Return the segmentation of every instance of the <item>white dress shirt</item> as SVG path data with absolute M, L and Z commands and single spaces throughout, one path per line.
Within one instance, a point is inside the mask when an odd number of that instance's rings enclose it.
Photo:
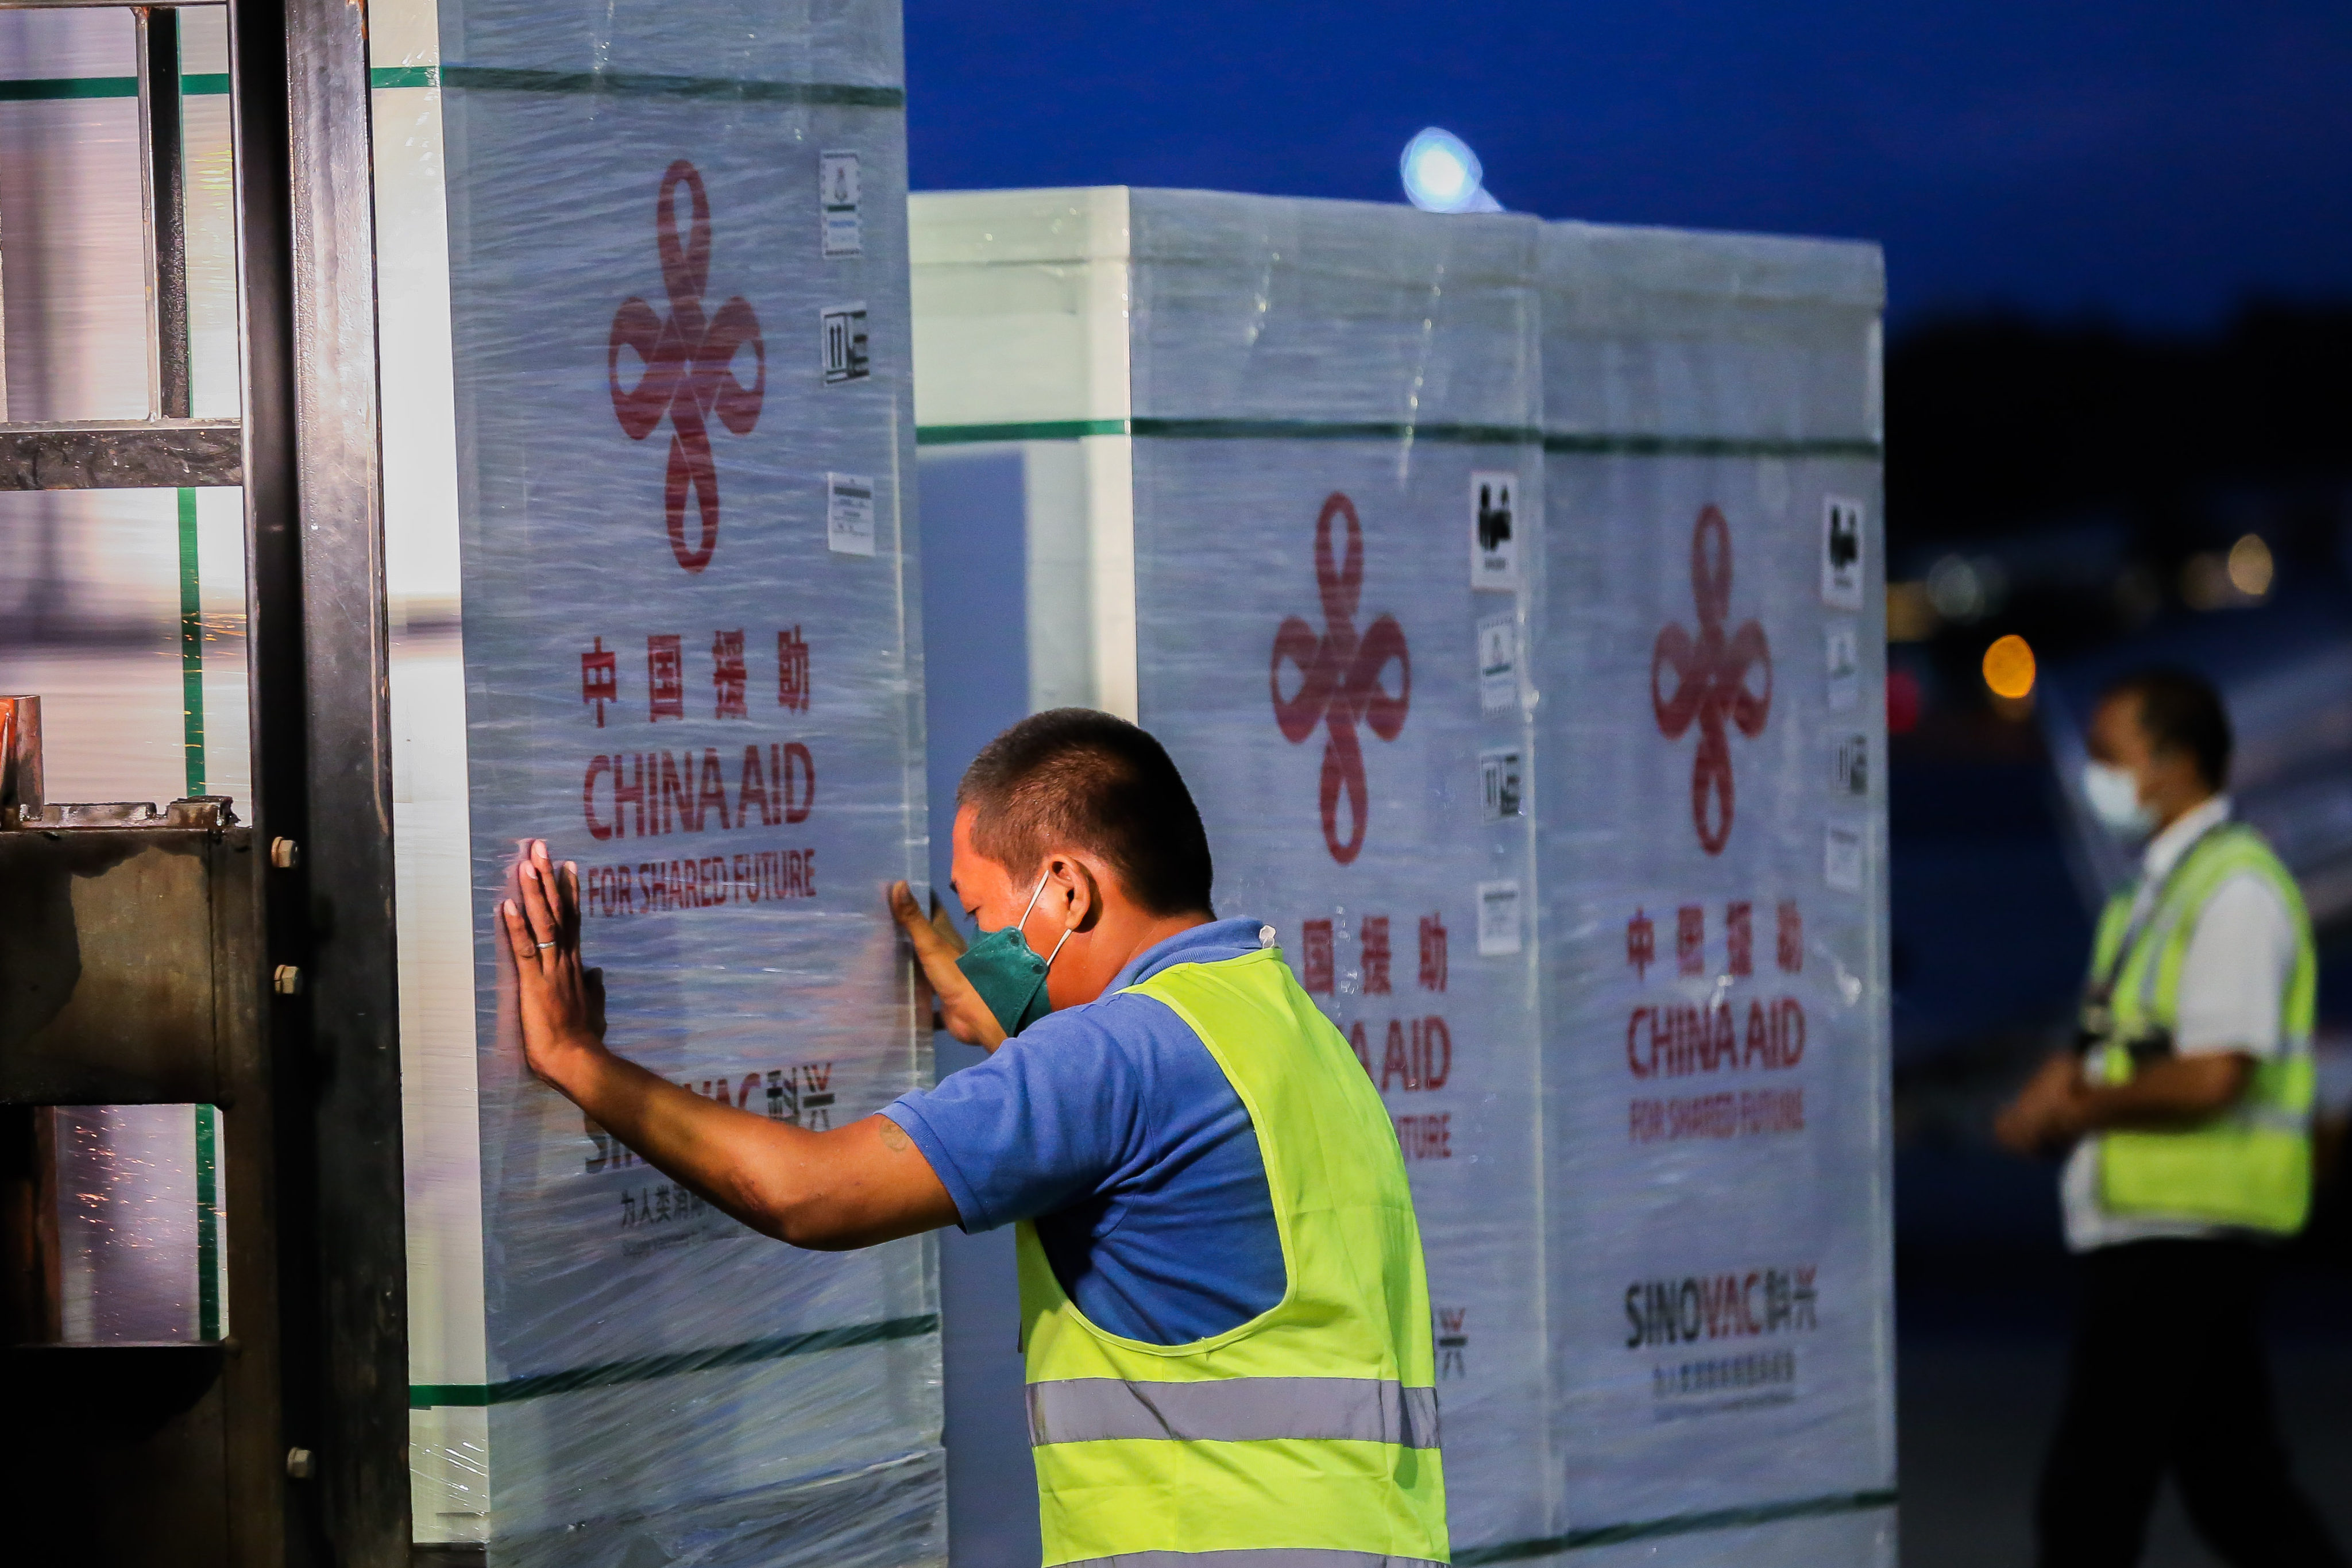
M 2242 871 L 2224 879 L 2200 913 L 2184 954 L 2177 1001 L 2174 1048 L 2181 1056 L 2235 1053 L 2257 1058 L 2275 1057 L 2283 1048 L 2281 1013 L 2285 986 L 2295 959 L 2298 940 L 2287 909 L 2271 885 L 2254 871 Z M 2197 1237 L 2228 1234 L 2228 1228 L 2195 1220 L 2108 1213 L 2099 1201 L 2099 1135 L 2082 1140 L 2066 1162 L 2061 1185 L 2066 1242 L 2074 1252 L 2150 1238 Z M 2184 815 L 2152 839 L 2144 850 L 2137 900 L 2153 900 L 2168 875 L 2205 831 L 2230 817 L 2230 799 L 2220 795 Z

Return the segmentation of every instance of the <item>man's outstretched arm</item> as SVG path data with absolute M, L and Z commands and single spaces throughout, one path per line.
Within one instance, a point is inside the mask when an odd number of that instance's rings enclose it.
M 500 917 L 517 965 L 522 1043 L 531 1072 L 578 1104 L 586 1115 L 650 1163 L 753 1229 L 802 1247 L 838 1250 L 865 1247 L 958 1222 L 955 1205 L 921 1152 L 898 1126 L 879 1115 L 824 1133 L 793 1126 L 698 1095 L 614 1054 L 602 1043 L 601 1007 L 581 960 L 576 867 L 552 865 L 543 841 L 528 845 L 520 878 L 520 899 L 506 900 Z
M 2026 1154 L 2063 1152 L 2089 1132 L 2109 1130 L 2173 1131 L 2195 1127 L 2228 1109 L 2244 1093 L 2256 1068 L 2252 1055 L 2242 1052 L 2216 1052 L 2162 1058 L 2138 1066 L 2125 1084 L 2084 1084 L 2080 1058 L 2071 1050 L 2053 1054 L 1995 1121 L 1996 1138 L 2014 1152 Z

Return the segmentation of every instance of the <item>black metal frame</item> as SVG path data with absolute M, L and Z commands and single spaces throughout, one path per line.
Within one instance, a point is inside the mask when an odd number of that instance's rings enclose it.
M 176 419 L 0 424 L 0 489 L 76 489 L 236 486 L 243 482 L 241 421 L 235 419 Z
M 180 58 L 180 5 L 222 5 L 225 0 L 163 0 L 134 6 L 136 72 L 149 329 L 148 419 L 0 423 L 0 489 L 133 489 L 237 485 L 242 482 L 238 420 L 192 420 L 185 237 L 185 190 Z M 0 9 L 100 9 L 101 0 L 0 0 Z
M 0 1322 L 0 1405 L 50 1412 L 55 1426 L 0 1430 L 0 1466 L 16 1500 L 11 1543 L 30 1556 L 104 1563 L 275 1564 L 285 1562 L 284 1503 L 269 1484 L 282 1475 L 281 1350 L 275 1285 L 280 1268 L 270 1216 L 277 1128 L 263 1008 L 252 829 L 234 824 L 223 800 L 184 800 L 152 815 L 126 806 L 44 806 L 19 789 L 0 816 L 0 913 L 17 949 L 6 980 L 17 1003 L 37 975 L 72 975 L 65 1006 L 20 1016 L 0 1066 L 0 1152 L 24 1230 L 10 1261 L 48 1264 L 48 1282 L 18 1278 Z M 228 1226 L 226 1270 L 232 1317 L 226 1340 L 149 1345 L 60 1344 L 54 1259 L 55 1155 L 48 1106 L 141 1103 L 218 1106 Z
M 175 8 L 141 8 L 137 17 L 137 79 L 143 147 L 142 174 L 146 190 L 148 279 L 153 315 L 150 374 L 152 416 L 185 420 L 191 413 L 185 245 L 185 205 L 179 16 Z
M 266 940 L 272 963 L 295 965 L 304 979 L 298 996 L 278 998 L 272 1026 L 281 1103 L 279 1236 L 288 1306 L 288 1442 L 315 1455 L 314 1478 L 299 1488 L 309 1535 L 350 1568 L 405 1568 L 410 1548 L 405 1267 L 393 882 L 388 645 L 383 580 L 370 93 L 363 8 L 342 0 L 232 0 L 230 31 L 241 288 L 246 319 L 245 455 L 257 801 L 262 835 L 300 846 L 298 867 L 268 872 Z
M 405 1568 L 410 1559 L 405 1257 L 394 947 L 388 649 L 383 577 L 370 93 L 363 5 L 345 0 L 227 0 L 243 409 L 237 420 L 190 419 L 177 5 L 224 0 L 153 0 L 140 11 L 139 75 L 152 307 L 150 420 L 0 425 L 0 489 L 244 486 L 256 846 L 290 840 L 298 854 L 244 853 L 220 874 L 241 884 L 222 909 L 259 927 L 258 938 L 223 956 L 240 993 L 267 998 L 257 1035 L 271 1088 L 229 1113 L 269 1136 L 226 1169 L 236 1333 L 257 1327 L 267 1342 L 224 1353 L 221 1385 L 229 1405 L 231 1562 Z M 5 8 L 120 7 L 122 0 L 0 0 Z M 122 1477 L 125 1507 L 138 1508 L 137 1477 Z

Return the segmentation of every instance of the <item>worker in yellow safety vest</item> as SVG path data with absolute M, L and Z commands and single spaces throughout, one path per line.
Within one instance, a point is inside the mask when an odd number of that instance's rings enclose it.
M 2123 679 L 2102 695 L 2088 731 L 2084 800 L 2109 832 L 2143 844 L 2138 878 L 2112 899 L 2098 921 L 2075 1047 L 2050 1058 L 1999 1117 L 1997 1136 L 2018 1152 L 2066 1152 L 2062 1194 L 2068 1246 L 2084 1258 L 2085 1284 L 2063 1409 L 2035 1505 L 2040 1563 L 2049 1568 L 2137 1564 L 2158 1481 L 2170 1470 L 2192 1523 L 2222 1560 L 2252 1568 L 2341 1567 L 2345 1560 L 2293 1478 L 2273 1407 L 2258 1318 L 2270 1251 L 2303 1226 L 2310 1203 L 2316 966 L 2310 922 L 2295 882 L 2260 833 L 2232 818 L 2225 785 L 2232 741 L 2225 708 L 2210 683 L 2185 670 L 2154 669 Z
M 520 1030 L 530 1068 L 646 1161 L 754 1229 L 804 1248 L 857 1248 L 951 1224 L 974 1231 L 1016 1223 L 1029 1429 L 1038 1481 L 1045 1563 L 1123 1568 L 1417 1568 L 1449 1561 L 1427 1284 L 1414 1211 L 1392 1123 L 1347 1041 L 1308 1000 L 1266 925 L 1213 916 L 1208 841 L 1192 796 L 1166 751 L 1137 726 L 1089 710 L 1059 710 L 1025 719 L 985 747 L 962 779 L 953 832 L 952 889 L 982 933 L 967 948 L 948 921 L 928 919 L 903 881 L 889 895 L 949 1030 L 991 1057 L 838 1131 L 809 1131 L 699 1096 L 637 1067 L 605 1044 L 594 984 L 581 962 L 575 870 L 531 842 L 502 918 L 517 968 Z

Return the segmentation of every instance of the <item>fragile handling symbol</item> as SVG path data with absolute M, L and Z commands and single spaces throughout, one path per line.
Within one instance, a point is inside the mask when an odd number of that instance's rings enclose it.
M 677 564 L 691 574 L 702 572 L 712 557 L 719 531 L 719 500 L 706 415 L 713 412 L 729 431 L 744 436 L 755 427 L 765 393 L 764 349 L 756 315 L 744 298 L 731 297 L 707 321 L 701 298 L 708 282 L 710 253 L 709 205 L 700 174 L 683 159 L 673 162 L 663 176 L 656 208 L 656 237 L 670 314 L 664 320 L 645 300 L 631 296 L 615 313 L 608 343 L 608 381 L 618 422 L 633 440 L 644 440 L 667 417 L 672 426 L 665 492 L 666 523 Z M 620 353 L 625 347 L 637 354 L 645 369 L 635 387 L 625 389 L 619 378 Z M 736 377 L 730 362 L 747 345 L 755 358 L 755 381 L 747 387 Z M 682 184 L 690 198 L 690 226 L 681 245 L 674 196 Z M 689 548 L 685 527 L 688 495 L 698 503 L 698 542 Z
M 1731 830 L 1735 803 L 1734 778 L 1726 721 L 1751 739 L 1761 733 L 1769 716 L 1772 688 L 1769 647 L 1761 626 L 1752 618 L 1726 635 L 1733 570 L 1728 526 L 1718 508 L 1708 504 L 1697 518 L 1691 547 L 1691 582 L 1699 630 L 1696 639 L 1678 623 L 1662 628 L 1654 641 L 1651 682 L 1654 716 L 1663 735 L 1676 741 L 1696 722 L 1700 737 L 1690 785 L 1693 822 L 1702 847 L 1708 855 L 1721 854 Z M 1671 696 L 1661 690 L 1660 677 L 1670 667 L 1677 682 Z M 1764 683 L 1760 694 L 1748 689 L 1748 673 L 1760 668 Z
M 1327 626 L 1319 637 L 1300 616 L 1285 618 L 1273 643 L 1270 684 L 1277 724 L 1291 743 L 1304 742 L 1321 722 L 1328 731 L 1319 780 L 1319 813 L 1328 847 L 1336 861 L 1348 865 L 1361 852 L 1368 823 L 1370 796 L 1357 725 L 1360 720 L 1381 740 L 1393 741 L 1402 731 L 1411 697 L 1411 664 L 1404 634 L 1392 615 L 1382 614 L 1360 636 L 1352 623 L 1361 595 L 1364 554 L 1360 521 L 1349 498 L 1335 490 L 1324 502 L 1317 522 L 1314 564 Z M 1331 536 L 1334 518 L 1344 518 L 1347 529 L 1345 556 L 1335 561 Z M 1301 678 L 1298 690 L 1286 700 L 1282 693 L 1285 660 L 1296 666 Z M 1338 832 L 1338 805 L 1344 793 L 1351 816 L 1349 837 L 1343 842 Z M 1400 668 L 1399 690 L 1391 696 L 1381 680 L 1391 659 Z

